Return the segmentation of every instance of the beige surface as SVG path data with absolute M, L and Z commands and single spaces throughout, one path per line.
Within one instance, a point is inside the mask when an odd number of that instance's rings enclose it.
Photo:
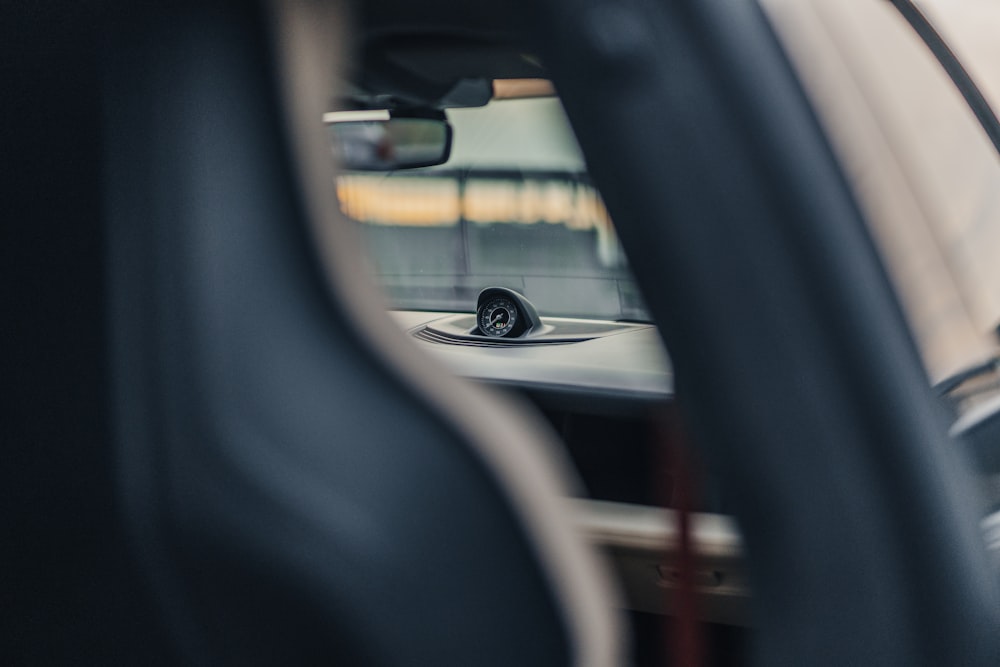
M 916 3 L 946 41 L 972 77 L 994 110 L 1000 110 L 1000 3 L 996 0 L 918 0 Z
M 992 330 L 1000 320 L 1000 167 L 1000 160 L 968 106 L 932 54 L 888 2 L 869 0 L 761 0 L 841 160 L 895 284 L 919 344 L 930 379 L 935 382 L 998 353 Z M 983 35 L 1000 35 L 1000 13 L 994 11 L 995 28 L 984 20 L 979 27 Z
M 315 120 L 322 116 L 329 97 L 328 83 L 339 79 L 337 65 L 341 63 L 345 22 L 340 2 L 283 1 L 273 3 L 275 46 L 284 86 L 283 114 L 292 141 L 294 165 L 299 172 L 302 202 L 323 263 L 332 300 L 349 315 L 362 341 L 398 383 L 424 399 L 426 407 L 454 429 L 491 472 L 529 538 L 567 628 L 574 663 L 579 667 L 600 667 L 623 664 L 628 642 L 621 630 L 620 595 L 606 562 L 575 528 L 572 515 L 563 500 L 573 487 L 572 469 L 564 451 L 538 415 L 525 410 L 503 397 L 446 372 L 389 318 L 379 291 L 366 279 L 352 226 L 343 223 L 335 192 L 329 186 L 335 177 L 324 128 Z

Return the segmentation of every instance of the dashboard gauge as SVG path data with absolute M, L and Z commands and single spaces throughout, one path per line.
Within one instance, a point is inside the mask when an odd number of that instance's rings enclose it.
M 500 337 L 507 335 L 512 331 L 517 323 L 517 308 L 513 301 L 506 297 L 499 296 L 488 300 L 479 308 L 478 321 L 480 331 L 487 336 Z

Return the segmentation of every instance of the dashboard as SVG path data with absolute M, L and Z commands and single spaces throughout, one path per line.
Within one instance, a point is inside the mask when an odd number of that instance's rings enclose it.
M 656 328 L 651 324 L 565 318 L 531 318 L 508 294 L 493 294 L 479 299 L 476 313 L 390 311 L 395 320 L 418 344 L 457 375 L 515 395 L 532 403 L 546 418 L 566 447 L 588 497 L 574 499 L 574 520 L 582 533 L 608 556 L 617 571 L 631 610 L 661 614 L 676 610 L 679 577 L 677 568 L 679 543 L 675 471 L 667 455 L 678 436 L 672 367 Z M 691 537 L 699 558 L 695 579 L 702 621 L 727 625 L 747 625 L 749 592 L 742 564 L 742 540 L 734 521 L 719 511 L 716 503 L 707 493 L 691 516 Z M 531 325 L 513 333 L 510 323 L 520 320 Z M 485 334 L 482 328 L 491 326 L 503 333 Z
M 522 391 L 546 407 L 579 407 L 593 413 L 609 415 L 636 415 L 657 403 L 671 400 L 673 396 L 673 373 L 656 329 L 653 325 L 556 318 L 545 318 L 545 331 L 534 337 L 517 339 L 493 338 L 469 333 L 476 325 L 477 316 L 468 314 L 392 311 L 396 321 L 429 351 L 459 376 Z
M 673 369 L 655 326 L 649 324 L 566 318 L 539 318 L 528 301 L 512 290 L 491 287 L 480 294 L 474 313 L 391 311 L 396 321 L 418 344 L 457 375 L 515 395 L 533 404 L 544 415 L 563 443 L 587 494 L 574 500 L 574 519 L 583 535 L 607 555 L 617 571 L 631 610 L 671 614 L 677 609 L 679 538 L 675 473 L 664 453 L 679 445 L 676 412 Z M 694 576 L 701 621 L 731 626 L 749 626 L 749 586 L 745 575 L 740 532 L 719 498 L 712 497 L 712 476 L 704 471 L 694 476 L 701 491 L 690 520 L 691 540 L 699 562 Z M 1000 559 L 999 462 L 995 446 L 999 409 L 990 404 L 983 408 L 984 417 L 971 414 L 957 423 L 952 433 L 966 440 L 991 487 L 983 494 L 995 502 L 982 527 L 992 552 Z

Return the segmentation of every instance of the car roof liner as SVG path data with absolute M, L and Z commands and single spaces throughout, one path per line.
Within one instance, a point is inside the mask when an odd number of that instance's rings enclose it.
M 359 90 L 349 98 L 357 105 L 371 108 L 411 104 L 438 106 L 450 91 L 464 79 L 544 78 L 545 74 L 541 65 L 527 47 L 526 15 L 518 11 L 502 10 L 487 2 L 452 3 L 439 1 L 415 3 L 378 0 L 359 4 L 354 10 L 359 24 L 356 51 L 348 71 L 348 78 Z M 462 106 L 453 102 L 443 106 Z
M 545 72 L 538 61 L 522 47 L 490 36 L 432 32 L 418 34 L 385 34 L 365 37 L 363 46 L 347 76 L 351 84 L 345 105 L 366 108 L 393 108 L 403 106 L 426 106 L 437 108 L 460 106 L 480 106 L 488 102 L 493 79 L 544 78 Z M 467 100 L 455 95 L 456 90 L 469 82 L 483 82 L 488 96 Z

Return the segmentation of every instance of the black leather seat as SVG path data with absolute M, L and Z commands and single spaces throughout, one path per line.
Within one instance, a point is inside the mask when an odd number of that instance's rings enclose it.
M 29 302 L 27 316 L 12 372 L 27 386 L 5 426 L 16 449 L 14 484 L 17 554 L 5 641 L 16 662 L 427 665 L 519 665 L 600 664 L 615 660 L 614 619 L 603 573 L 571 529 L 559 503 L 560 472 L 531 418 L 469 388 L 420 357 L 390 322 L 356 267 L 323 268 L 322 247 L 348 263 L 354 253 L 331 211 L 303 176 L 293 106 L 287 103 L 281 50 L 290 48 L 285 31 L 316 26 L 291 10 L 279 18 L 247 3 L 216 2 L 138 9 L 81 8 L 73 26 L 62 25 L 56 12 L 29 17 L 40 34 L 62 29 L 66 51 L 24 81 L 35 96 L 25 108 L 43 143 L 21 142 L 23 161 L 44 160 L 44 168 L 20 172 L 30 188 L 25 204 L 39 227 L 18 229 L 24 243 L 37 242 L 31 260 L 19 262 L 15 296 Z M 74 111 L 65 117 L 54 112 L 64 95 Z M 329 164 L 319 178 L 330 191 Z M 319 248 L 309 223 L 321 230 Z

